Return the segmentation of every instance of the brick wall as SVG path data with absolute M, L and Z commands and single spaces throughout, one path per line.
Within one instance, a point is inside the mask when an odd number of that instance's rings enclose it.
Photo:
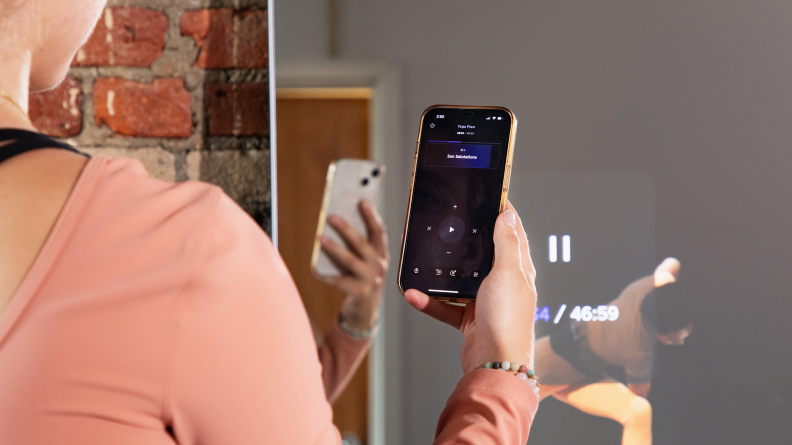
M 174 181 L 198 179 L 219 185 L 269 232 L 270 228 L 270 180 L 267 0 L 110 0 L 87 44 L 78 51 L 67 79 L 56 89 L 30 95 L 30 116 L 40 131 L 65 140 L 92 154 L 135 157 L 142 161 L 152 176 Z

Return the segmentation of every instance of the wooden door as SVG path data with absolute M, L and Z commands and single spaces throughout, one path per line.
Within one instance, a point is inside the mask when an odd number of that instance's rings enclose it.
M 277 91 L 277 125 L 278 145 L 277 149 L 279 250 L 295 281 L 313 325 L 322 333 L 333 323 L 336 318 L 345 295 L 340 291 L 325 284 L 313 277 L 310 270 L 310 259 L 328 166 L 331 161 L 340 158 L 369 158 L 369 131 L 370 89 L 288 89 Z M 343 434 L 352 433 L 365 443 L 367 431 L 367 396 L 368 358 L 361 366 L 345 391 L 333 406 L 334 422 Z

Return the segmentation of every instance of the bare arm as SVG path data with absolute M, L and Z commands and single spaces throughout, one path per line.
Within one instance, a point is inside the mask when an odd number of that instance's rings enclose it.
M 323 281 L 342 290 L 347 294 L 340 311 L 341 317 L 350 328 L 362 331 L 370 331 L 375 328 L 379 315 L 379 309 L 382 299 L 384 279 L 387 274 L 389 258 L 385 226 L 374 208 L 365 201 L 360 201 L 359 210 L 366 224 L 368 237 L 357 232 L 342 218 L 335 216 L 329 217 L 329 223 L 345 242 L 346 246 L 342 246 L 326 238 L 321 239 L 324 252 L 345 272 L 339 277 L 324 277 Z M 328 400 L 332 403 L 343 391 L 362 361 L 374 338 L 356 337 L 342 330 L 336 322 L 325 335 L 318 354 L 323 367 L 323 379 Z
M 628 388 L 635 394 L 641 396 L 645 398 L 647 397 L 651 387 L 651 381 L 646 383 L 628 383 Z
M 479 365 L 489 362 L 509 360 L 533 368 L 534 348 L 534 316 L 536 304 L 535 271 L 530 256 L 527 237 L 513 207 L 508 203 L 506 211 L 499 216 L 494 230 L 495 260 L 492 271 L 482 283 L 477 295 L 476 303 L 460 307 L 439 302 L 414 289 L 405 292 L 406 301 L 417 309 L 460 330 L 464 338 L 461 356 L 464 375 L 449 400 L 438 423 L 435 444 L 479 443 L 507 444 L 526 443 L 539 400 L 531 385 L 510 373 L 492 369 L 475 369 Z
M 341 395 L 363 360 L 373 340 L 355 338 L 342 331 L 336 322 L 334 323 L 325 335 L 322 345 L 319 349 L 319 358 L 322 365 L 322 378 L 327 399 L 332 404 Z

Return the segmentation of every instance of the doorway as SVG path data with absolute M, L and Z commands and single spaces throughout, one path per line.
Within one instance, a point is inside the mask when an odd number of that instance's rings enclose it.
M 372 89 L 368 88 L 285 88 L 277 90 L 277 107 L 278 160 L 277 164 L 279 220 L 279 250 L 296 283 L 310 319 L 319 336 L 329 328 L 335 320 L 345 295 L 340 291 L 327 285 L 313 277 L 310 270 L 310 259 L 328 166 L 331 161 L 340 158 L 371 158 L 370 137 Z M 368 424 L 368 356 L 361 365 L 345 391 L 333 405 L 334 423 L 350 443 L 366 443 Z

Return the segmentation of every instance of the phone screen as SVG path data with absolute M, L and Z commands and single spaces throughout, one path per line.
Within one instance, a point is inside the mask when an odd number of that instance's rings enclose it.
M 505 170 L 508 159 L 512 114 L 503 109 L 434 108 L 425 113 L 420 134 L 409 218 L 406 231 L 400 283 L 403 290 L 416 289 L 435 297 L 474 299 L 480 285 L 491 269 L 494 252 L 493 235 L 494 225 L 499 213 Z

